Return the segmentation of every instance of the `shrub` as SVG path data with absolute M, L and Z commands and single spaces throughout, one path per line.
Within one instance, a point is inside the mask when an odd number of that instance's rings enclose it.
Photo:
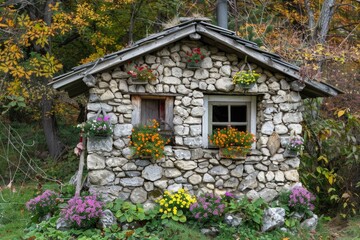
M 56 200 L 58 196 L 58 194 L 50 190 L 46 190 L 40 195 L 30 200 L 26 203 L 26 208 L 33 214 L 39 217 L 42 217 L 49 213 L 54 213 L 57 208 L 57 202 Z
M 193 203 L 190 207 L 190 211 L 192 212 L 192 216 L 199 221 L 206 222 L 206 221 L 219 220 L 221 215 L 223 214 L 225 209 L 225 205 L 222 200 L 222 198 L 212 193 L 206 193 L 201 196 L 197 198 L 197 202 Z
M 68 206 L 62 210 L 61 215 L 62 218 L 76 228 L 86 228 L 94 226 L 99 219 L 102 214 L 103 203 L 97 199 L 97 198 L 94 194 L 89 196 L 81 197 L 76 196 L 72 198 L 68 201 Z
M 187 62 L 190 63 L 198 63 L 204 59 L 205 57 L 203 53 L 202 53 L 200 48 L 193 48 L 191 52 L 187 52 Z
M 164 219 L 169 218 L 175 221 L 186 222 L 187 218 L 186 218 L 185 214 L 189 209 L 191 204 L 196 202 L 196 198 L 191 196 L 187 191 L 183 189 L 179 189 L 176 193 L 173 194 L 168 191 L 164 192 L 163 198 L 157 201 L 159 203 L 160 207 L 159 212 L 162 214 L 161 219 Z
M 293 187 L 291 191 L 289 196 L 289 200 L 288 204 L 290 208 L 297 212 L 302 213 L 306 213 L 310 210 L 314 210 L 314 206 L 312 202 L 315 200 L 315 196 L 310 192 L 306 189 L 302 187 Z

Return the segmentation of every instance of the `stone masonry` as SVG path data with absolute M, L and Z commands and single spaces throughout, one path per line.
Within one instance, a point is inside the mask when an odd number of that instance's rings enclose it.
M 87 167 L 89 171 L 88 177 L 91 190 L 103 194 L 106 200 L 118 197 L 137 203 L 150 202 L 160 195 L 165 189 L 174 190 L 185 187 L 194 194 L 209 192 L 222 194 L 228 191 L 240 195 L 244 194 L 252 198 L 261 197 L 269 201 L 273 199 L 282 188 L 290 185 L 299 180 L 297 169 L 301 160 L 297 158 L 286 158 L 283 154 L 291 130 L 298 134 L 302 132 L 301 120 L 302 100 L 298 92 L 290 90 L 291 79 L 277 73 L 271 72 L 251 63 L 252 68 L 261 75 L 253 89 L 245 91 L 232 83 L 232 77 L 245 62 L 234 54 L 228 54 L 213 46 L 203 45 L 199 42 L 183 40 L 138 59 L 134 59 L 137 64 L 146 64 L 157 73 L 157 79 L 145 85 L 132 85 L 128 73 L 128 65 L 119 66 L 111 71 L 98 74 L 96 87 L 90 90 L 90 101 L 87 106 L 88 118 L 93 117 L 101 107 L 111 118 L 114 129 L 113 136 L 102 140 L 88 140 Z M 204 149 L 202 139 L 202 118 L 206 111 L 204 107 L 204 96 L 213 94 L 245 96 L 257 96 L 256 108 L 257 112 L 256 141 L 256 149 L 244 160 L 220 159 L 217 149 Z M 132 159 L 129 145 L 132 126 L 132 95 L 145 94 L 174 96 L 173 120 L 175 140 L 175 145 L 165 147 L 165 157 L 155 162 L 144 159 Z M 186 69 L 186 53 L 195 47 L 200 47 L 206 56 L 199 69 Z M 269 138 L 275 131 L 280 136 L 281 146 L 272 156 L 267 146 Z

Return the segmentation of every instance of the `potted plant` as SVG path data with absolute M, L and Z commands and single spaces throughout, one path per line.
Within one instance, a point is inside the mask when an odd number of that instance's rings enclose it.
M 153 71 L 154 70 L 149 69 L 148 66 L 144 65 L 142 66 L 134 66 L 134 70 L 131 70 L 127 72 L 132 78 L 132 83 L 135 84 L 147 84 L 148 81 L 152 80 L 156 80 L 156 77 Z
M 289 142 L 286 147 L 284 154 L 285 157 L 295 157 L 297 156 L 299 152 L 301 152 L 303 148 L 304 140 L 301 136 L 297 135 L 294 135 L 290 136 Z
M 244 70 L 242 69 L 233 76 L 233 83 L 236 84 L 237 84 L 244 89 L 249 89 L 253 87 L 260 76 L 261 75 L 255 72 L 255 71 L 250 69 L 248 70 Z
M 94 119 L 91 119 L 81 124 L 77 125 L 77 129 L 78 128 L 82 131 L 84 136 L 93 138 L 96 137 L 100 137 L 102 138 L 110 136 L 112 134 L 113 130 L 112 126 L 110 122 L 110 117 L 108 116 L 99 116 Z
M 220 157 L 227 158 L 240 159 L 244 159 L 251 150 L 252 144 L 256 141 L 255 137 L 252 133 L 240 131 L 230 126 L 226 128 L 214 130 L 213 134 L 209 137 L 210 143 L 220 148 L 219 153 Z
M 190 68 L 200 68 L 201 61 L 205 58 L 203 57 L 205 57 L 203 53 L 202 53 L 200 48 L 193 48 L 191 52 L 187 52 L 187 67 Z
M 133 157 L 148 158 L 155 160 L 161 159 L 164 155 L 164 147 L 170 140 L 166 139 L 160 134 L 159 124 L 154 118 L 149 125 L 140 125 L 134 128 L 133 128 L 132 132 L 130 145 Z

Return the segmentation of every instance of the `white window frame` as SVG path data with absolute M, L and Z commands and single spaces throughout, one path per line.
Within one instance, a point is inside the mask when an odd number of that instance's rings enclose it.
M 209 147 L 209 141 L 208 137 L 211 132 L 209 132 L 209 120 L 211 116 L 208 114 L 210 114 L 209 107 L 212 103 L 220 103 L 218 104 L 225 103 L 245 103 L 250 105 L 250 112 L 248 124 L 250 125 L 248 131 L 249 131 L 253 134 L 256 135 L 256 96 L 243 96 L 211 95 L 208 95 L 204 96 L 204 104 L 205 112 L 202 119 L 203 145 L 204 149 Z M 254 148 L 256 144 L 253 144 L 252 148 Z

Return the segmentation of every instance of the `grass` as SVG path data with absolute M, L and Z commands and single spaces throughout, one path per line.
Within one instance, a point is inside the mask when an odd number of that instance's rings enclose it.
M 4 189 L 0 191 L 0 239 L 5 240 L 9 240 L 16 239 L 20 238 L 23 234 L 23 230 L 27 225 L 30 221 L 30 216 L 29 212 L 25 209 L 25 203 L 30 199 L 37 195 L 37 188 L 36 184 L 32 183 L 27 185 L 14 188 L 14 190 Z M 43 189 L 56 189 L 57 185 L 53 183 L 43 185 Z

